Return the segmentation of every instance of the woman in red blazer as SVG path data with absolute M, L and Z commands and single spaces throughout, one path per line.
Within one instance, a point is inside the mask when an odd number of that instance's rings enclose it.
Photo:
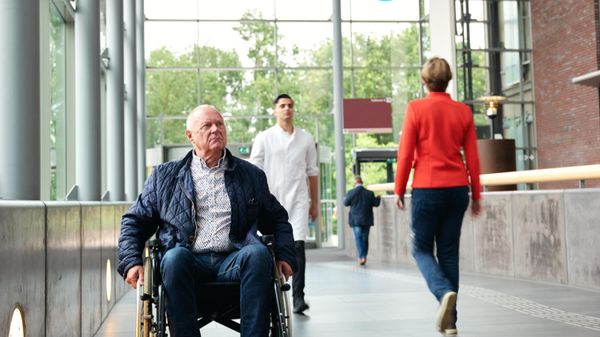
M 408 105 L 404 121 L 398 152 L 395 186 L 396 202 L 399 209 L 404 209 L 404 196 L 410 172 L 414 167 L 411 204 L 412 228 L 412 254 L 432 293 L 440 303 L 436 319 L 437 330 L 447 334 L 456 334 L 456 303 L 459 284 L 459 244 L 462 221 L 469 202 L 469 184 L 471 188 L 471 207 L 473 215 L 478 215 L 481 210 L 480 199 L 479 164 L 474 123 L 471 110 L 467 105 L 454 101 L 445 91 L 452 75 L 449 65 L 444 59 L 434 57 L 425 64 L 421 73 L 423 83 L 429 92 L 426 98 L 413 100 Z

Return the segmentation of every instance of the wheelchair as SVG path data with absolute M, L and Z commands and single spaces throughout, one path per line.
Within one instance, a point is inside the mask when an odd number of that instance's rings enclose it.
M 165 297 L 164 290 L 161 284 L 160 265 L 160 246 L 158 240 L 153 238 L 146 243 L 143 256 L 144 278 L 144 284 L 137 287 L 136 330 L 136 337 L 168 337 L 168 319 L 165 308 Z M 202 283 L 198 301 L 201 305 L 198 309 L 199 316 L 197 320 L 200 329 L 213 321 L 238 332 L 241 332 L 241 324 L 237 321 L 240 317 L 240 288 L 238 282 L 216 282 Z M 273 263 L 273 303 L 270 318 L 269 337 L 291 337 L 292 318 L 288 291 L 291 287 L 279 273 L 276 264 L 273 248 L 273 235 L 266 235 L 261 237 L 262 242 L 269 248 Z

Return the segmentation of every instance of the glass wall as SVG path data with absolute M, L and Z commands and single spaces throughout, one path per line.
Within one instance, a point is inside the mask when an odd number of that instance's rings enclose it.
M 333 146 L 332 91 L 332 1 L 291 2 L 280 0 L 206 2 L 196 1 L 167 2 L 152 0 L 146 2 L 146 42 L 148 107 L 147 148 L 162 144 L 187 143 L 183 133 L 185 119 L 188 112 L 200 103 L 215 104 L 229 117 L 230 142 L 251 143 L 257 133 L 272 124 L 271 101 L 277 94 L 286 92 L 296 99 L 297 123 L 317 137 L 320 144 Z M 391 98 L 394 106 L 394 132 L 386 135 L 360 135 L 348 138 L 350 146 L 373 145 L 372 137 L 379 146 L 391 145 L 397 141 L 406 102 L 423 94 L 418 75 L 423 58 L 429 49 L 426 15 L 423 0 L 385 1 L 342 0 L 344 87 L 344 98 Z
M 273 125 L 272 99 L 280 93 L 288 93 L 296 100 L 296 124 L 313 135 L 322 149 L 334 149 L 334 129 L 332 111 L 333 89 L 332 43 L 333 39 L 332 2 L 320 0 L 294 1 L 275 0 L 206 2 L 202 1 L 175 1 L 147 0 L 145 4 L 146 21 L 147 95 L 147 147 L 188 143 L 184 135 L 185 120 L 189 111 L 199 104 L 212 104 L 221 109 L 227 120 L 229 143 L 251 144 L 257 133 Z M 429 52 L 428 21 L 423 0 L 393 0 L 389 1 L 341 0 L 343 50 L 344 98 L 390 98 L 393 103 L 394 132 L 387 134 L 346 135 L 347 161 L 347 177 L 352 175 L 352 149 L 360 147 L 396 146 L 406 103 L 410 100 L 423 94 L 419 73 L 424 56 Z M 328 227 L 321 228 L 324 242 L 336 232 L 332 201 L 336 199 L 332 158 L 322 158 L 321 187 L 322 210 Z M 384 167 L 370 170 L 364 180 L 369 183 L 386 182 L 386 172 Z
M 524 0 L 456 0 L 457 58 L 459 66 L 457 79 L 459 92 L 459 98 L 473 107 L 480 138 L 491 138 L 493 133 L 484 112 L 485 108 L 478 98 L 487 95 L 499 95 L 507 98 L 502 104 L 501 131 L 495 130 L 502 138 L 515 140 L 516 150 L 516 170 L 530 169 L 535 168 L 536 147 L 535 142 L 535 108 L 532 91 L 531 54 L 530 1 Z
M 67 170 L 66 159 L 67 155 L 66 144 L 67 115 L 66 110 L 66 80 L 66 24 L 63 17 L 52 1 L 50 5 L 49 39 L 50 73 L 50 129 L 50 197 L 51 200 L 63 199 L 66 193 L 67 179 Z

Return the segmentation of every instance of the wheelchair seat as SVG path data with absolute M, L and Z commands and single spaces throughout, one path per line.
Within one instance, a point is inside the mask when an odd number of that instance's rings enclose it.
M 136 322 L 136 337 L 168 337 L 168 319 L 165 308 L 166 297 L 164 293 L 160 272 L 160 245 L 157 239 L 151 239 L 146 244 L 144 252 L 144 284 L 138 295 Z M 227 282 L 215 281 L 202 283 L 197 294 L 198 312 L 198 328 L 200 329 L 213 321 L 218 323 L 238 332 L 241 332 L 241 324 L 237 321 L 240 317 L 240 282 Z M 280 276 L 277 269 L 273 247 L 273 236 L 262 236 L 262 241 L 268 248 L 271 255 L 273 266 L 272 284 L 273 288 L 273 305 L 270 315 L 270 322 L 269 337 L 291 337 L 291 311 L 288 291 L 291 287 Z

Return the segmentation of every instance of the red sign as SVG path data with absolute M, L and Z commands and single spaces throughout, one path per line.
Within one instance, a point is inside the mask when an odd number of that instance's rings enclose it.
M 363 132 L 374 133 L 392 133 L 392 110 L 390 97 L 373 99 L 343 99 L 343 106 L 344 126 L 343 131 L 347 133 L 359 133 Z

